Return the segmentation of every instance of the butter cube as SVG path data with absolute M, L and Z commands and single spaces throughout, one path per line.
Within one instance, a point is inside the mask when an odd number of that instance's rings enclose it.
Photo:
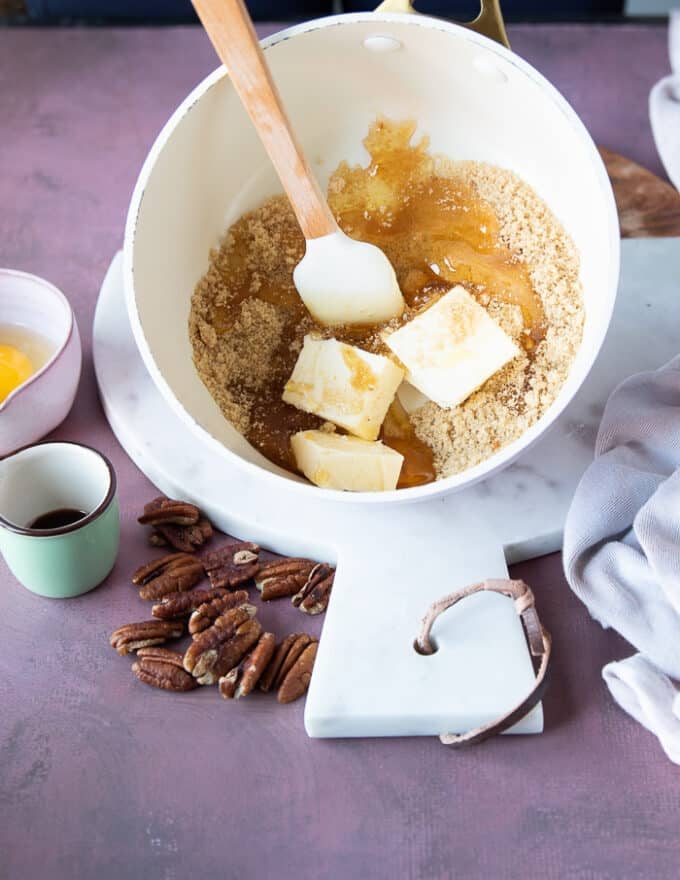
M 399 329 L 385 337 L 385 342 L 407 369 L 406 380 L 442 408 L 451 408 L 460 404 L 489 378 L 517 355 L 520 351 L 514 342 L 463 287 L 456 286 L 425 311 Z
M 315 414 L 366 440 L 375 440 L 404 373 L 390 358 L 373 354 L 333 339 L 322 339 L 306 336 L 293 372 L 284 389 L 283 400 L 299 409 Z
M 402 455 L 378 441 L 372 442 L 349 436 L 315 430 L 298 432 L 290 439 L 297 466 L 313 484 L 323 488 L 353 491 L 384 491 L 396 488 L 403 461 Z

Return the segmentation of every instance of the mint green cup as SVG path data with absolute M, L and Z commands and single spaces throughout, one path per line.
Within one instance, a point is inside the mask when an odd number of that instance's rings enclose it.
M 108 459 L 90 447 L 70 442 L 50 442 L 26 447 L 0 461 L 0 550 L 14 576 L 32 592 L 48 598 L 71 598 L 91 590 L 103 581 L 112 569 L 118 552 L 120 528 L 115 473 Z M 62 509 L 83 510 L 84 516 L 72 524 L 52 529 L 36 529 L 29 526 L 39 517 L 48 512 Z

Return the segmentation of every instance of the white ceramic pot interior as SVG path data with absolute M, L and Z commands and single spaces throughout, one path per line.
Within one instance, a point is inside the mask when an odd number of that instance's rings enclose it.
M 0 464 L 0 516 L 17 526 L 25 527 L 46 512 L 64 508 L 80 510 L 87 514 L 93 512 L 105 499 L 111 486 L 111 477 L 106 461 L 96 452 L 86 447 L 68 443 L 48 443 L 29 447 L 3 460 Z
M 522 438 L 473 470 L 428 486 L 389 494 L 394 497 L 423 497 L 466 485 L 503 465 L 536 438 L 561 411 L 585 378 L 606 333 L 616 289 L 618 268 L 618 227 L 611 189 L 593 143 L 569 106 L 532 68 L 502 48 L 462 28 L 416 16 L 342 16 L 294 28 L 270 39 L 266 55 L 297 133 L 323 185 L 341 159 L 365 163 L 369 157 L 361 144 L 370 124 L 380 113 L 397 120 L 414 119 L 430 139 L 432 151 L 454 158 L 488 161 L 515 171 L 539 193 L 571 234 L 579 251 L 586 318 L 583 343 L 564 388 L 549 412 Z M 228 79 L 217 71 L 185 101 L 162 132 L 143 169 L 131 207 L 126 238 L 126 287 L 133 327 L 148 369 L 168 400 L 199 432 L 208 434 L 227 454 L 290 480 L 297 479 L 266 461 L 224 418 L 193 367 L 187 324 L 193 287 L 208 266 L 209 251 L 236 218 L 282 188 Z M 364 43 L 379 34 L 399 42 L 395 51 L 375 51 Z M 341 496 L 308 486 L 310 492 Z

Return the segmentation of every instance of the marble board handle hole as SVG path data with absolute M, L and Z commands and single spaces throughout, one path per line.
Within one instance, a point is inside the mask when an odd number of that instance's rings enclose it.
M 437 653 L 439 647 L 435 640 L 430 637 L 430 643 L 432 650 L 427 653 L 420 645 L 417 637 L 413 642 L 413 648 L 415 652 L 421 656 L 425 657 L 432 656 Z

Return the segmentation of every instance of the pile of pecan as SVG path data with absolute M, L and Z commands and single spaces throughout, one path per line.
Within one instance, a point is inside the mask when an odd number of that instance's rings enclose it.
M 307 693 L 319 641 L 306 633 L 291 633 L 278 642 L 274 633 L 264 632 L 246 588 L 254 582 L 264 602 L 288 596 L 294 605 L 309 616 L 325 612 L 331 593 L 335 571 L 331 566 L 301 558 L 284 558 L 261 564 L 259 546 L 251 542 L 231 542 L 199 558 L 196 551 L 215 535 L 212 525 L 195 505 L 162 497 L 147 504 L 138 522 L 152 526 L 150 541 L 154 546 L 169 545 L 176 551 L 155 559 L 137 569 L 131 577 L 141 599 L 152 602 L 152 619 L 120 626 L 111 636 L 110 643 L 120 654 L 137 653 L 132 669 L 139 680 L 154 687 L 180 692 L 215 683 L 224 699 L 245 697 L 257 688 L 264 693 L 275 689 L 280 703 L 292 702 Z M 160 646 L 189 634 L 191 641 L 184 653 Z M 209 588 L 197 586 L 208 576 Z

